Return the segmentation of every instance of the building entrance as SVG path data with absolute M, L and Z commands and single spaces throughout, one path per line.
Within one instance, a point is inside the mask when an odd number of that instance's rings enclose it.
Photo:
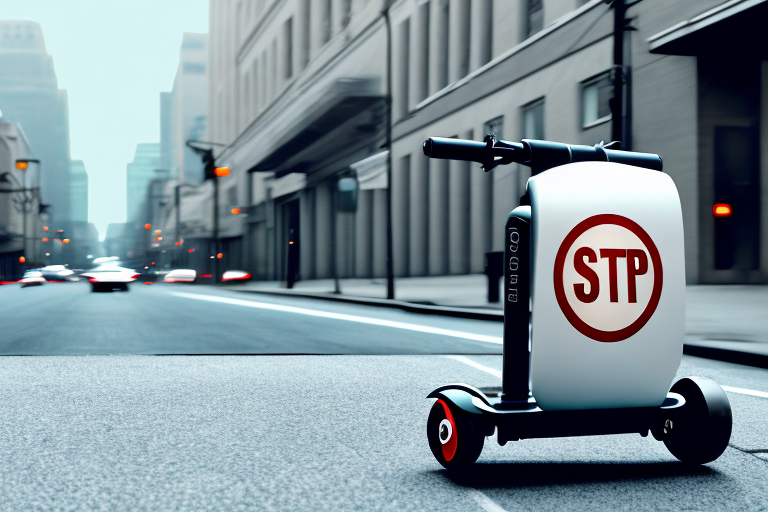
M 730 206 L 730 215 L 716 216 L 714 220 L 715 270 L 759 270 L 760 252 L 760 183 L 759 160 L 759 131 L 757 127 L 731 127 L 717 126 L 715 130 L 715 155 L 714 197 L 716 203 Z

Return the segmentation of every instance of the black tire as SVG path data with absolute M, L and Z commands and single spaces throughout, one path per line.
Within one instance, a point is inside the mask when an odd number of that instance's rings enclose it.
M 427 435 L 430 448 L 437 461 L 448 470 L 459 471 L 466 468 L 475 462 L 481 454 L 484 443 L 484 436 L 476 432 L 466 414 L 442 400 L 438 400 L 433 406 L 430 412 L 427 423 Z M 455 452 L 450 446 L 455 442 Z
M 94 283 L 92 285 L 92 292 L 95 293 L 99 292 L 101 291 L 101 287 L 98 284 Z
M 674 383 L 670 391 L 682 395 L 686 402 L 680 409 L 671 410 L 664 423 L 663 442 L 672 454 L 682 462 L 693 464 L 705 464 L 716 460 L 727 448 L 732 428 L 732 414 L 729 401 L 725 393 L 715 381 L 704 377 L 685 377 Z
M 129 291 L 129 285 L 127 283 L 123 283 L 120 288 L 121 290 L 126 292 Z

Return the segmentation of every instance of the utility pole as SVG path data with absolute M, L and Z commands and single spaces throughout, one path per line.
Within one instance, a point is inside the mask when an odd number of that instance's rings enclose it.
M 219 256 L 220 252 L 219 244 L 219 185 L 217 177 L 213 177 L 214 191 L 213 210 L 213 228 L 214 250 L 214 282 L 219 283 L 221 279 L 220 272 L 220 260 Z
M 626 8 L 624 0 L 613 0 L 614 16 L 613 41 L 613 68 L 612 72 L 613 86 L 613 97 L 611 105 L 612 117 L 612 127 L 611 140 L 616 141 L 621 141 L 621 149 L 626 149 L 626 145 L 624 129 L 624 41 L 625 16 Z
M 385 145 L 387 148 L 387 177 L 386 226 L 387 248 L 386 261 L 387 283 L 387 299 L 395 299 L 394 280 L 393 257 L 393 231 L 392 208 L 392 94 L 392 38 L 391 23 L 389 12 L 391 1 L 387 1 L 382 14 L 385 20 L 387 34 L 386 57 L 387 72 L 386 73 L 386 140 Z

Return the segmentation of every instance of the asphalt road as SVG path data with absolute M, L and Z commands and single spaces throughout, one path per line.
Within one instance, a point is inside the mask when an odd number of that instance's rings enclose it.
M 472 473 L 460 478 L 449 475 L 432 459 L 424 430 L 431 402 L 424 397 L 439 384 L 461 381 L 485 388 L 500 385 L 500 325 L 308 300 L 302 301 L 183 286 L 135 286 L 129 293 L 91 294 L 84 285 L 49 285 L 38 289 L 0 288 L 0 354 L 71 354 L 57 357 L 0 357 L 0 510 L 317 510 L 678 510 L 768 510 L 768 397 L 768 392 L 768 371 L 685 356 L 678 375 L 704 375 L 728 387 L 735 422 L 729 449 L 713 464 L 691 467 L 677 462 L 660 442 L 634 435 L 520 441 L 500 448 L 491 437 Z M 352 355 L 189 356 L 151 357 L 136 354 L 220 354 L 228 352 L 243 354 L 348 354 Z

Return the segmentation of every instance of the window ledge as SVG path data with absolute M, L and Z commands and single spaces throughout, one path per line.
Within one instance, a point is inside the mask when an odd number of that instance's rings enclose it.
M 599 125 L 603 124 L 612 120 L 612 115 L 609 115 L 604 117 L 590 123 L 582 126 L 583 131 L 584 130 L 589 129 Z

